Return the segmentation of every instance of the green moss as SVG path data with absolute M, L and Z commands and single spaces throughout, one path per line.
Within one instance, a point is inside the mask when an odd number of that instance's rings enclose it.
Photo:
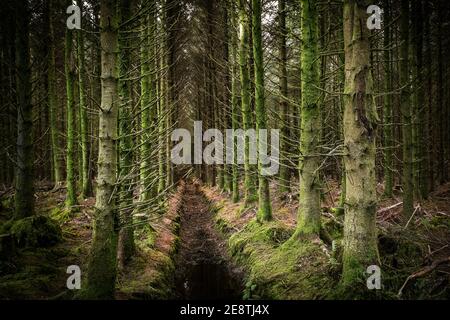
M 167 255 L 155 250 L 151 249 L 144 254 L 134 257 L 128 268 L 137 272 L 138 276 L 131 279 L 125 279 L 119 289 L 120 292 L 126 294 L 128 297 L 136 299 L 158 300 L 170 298 L 173 290 L 175 267 L 172 259 Z M 148 269 L 148 259 L 150 259 L 157 262 L 156 268 Z
M 292 237 L 293 230 L 275 221 L 262 224 L 252 220 L 244 229 L 233 234 L 229 240 L 229 249 L 231 254 L 238 263 L 246 267 L 248 271 L 247 283 L 244 292 L 244 297 L 248 299 L 311 299 L 324 298 L 328 295 L 334 281 L 331 275 L 332 269 L 328 258 L 318 244 L 307 241 L 286 241 Z
M 62 237 L 61 229 L 55 221 L 44 216 L 34 216 L 7 223 L 8 230 L 4 229 L 3 232 L 11 233 L 16 242 L 19 247 L 48 247 L 54 245 L 60 241 Z
M 49 215 L 50 217 L 51 218 L 56 221 L 60 224 L 63 224 L 67 222 L 72 218 L 72 214 L 74 211 L 75 210 L 71 210 L 65 207 L 61 208 L 60 207 L 56 207 L 51 210 Z
M 273 221 L 262 224 L 255 220 L 251 220 L 244 228 L 244 229 L 232 235 L 229 240 L 230 253 L 234 256 L 244 252 L 246 246 L 265 244 L 274 247 L 279 245 L 290 237 L 293 232 L 279 222 Z
M 218 216 L 216 216 L 215 221 L 215 225 L 216 229 L 222 233 L 222 234 L 226 235 L 230 233 L 233 230 L 231 225 L 224 219 L 223 219 Z
M 150 224 L 146 224 L 139 227 L 139 228 L 135 230 L 135 236 L 136 242 L 140 247 L 145 248 L 153 248 L 156 240 L 155 230 Z
M 431 228 L 435 228 L 440 229 L 438 228 L 450 229 L 450 217 L 441 215 L 443 216 L 434 216 L 429 220 L 428 224 Z

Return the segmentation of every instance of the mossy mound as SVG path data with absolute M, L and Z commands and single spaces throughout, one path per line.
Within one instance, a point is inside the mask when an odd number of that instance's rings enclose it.
M 20 251 L 20 255 L 14 257 L 10 263 L 14 268 L 5 271 L 0 265 L 0 299 L 42 299 L 47 298 L 52 294 L 61 290 L 65 285 L 65 277 L 66 279 L 65 267 L 54 263 L 62 260 L 67 254 L 66 250 L 51 248 L 28 248 Z
M 69 209 L 65 207 L 59 207 L 57 206 L 51 210 L 49 215 L 51 219 L 52 219 L 60 224 L 60 225 L 69 222 L 72 217 L 72 211 Z
M 60 226 L 53 220 L 47 217 L 38 215 L 40 216 L 34 216 L 14 221 L 7 222 L 3 227 L 0 233 L 10 233 L 18 248 L 31 247 L 49 247 L 58 243 L 62 237 L 62 232 Z
M 175 267 L 171 258 L 165 254 L 157 250 L 152 249 L 148 249 L 138 253 L 127 267 L 126 271 L 134 270 L 140 272 L 136 275 L 132 276 L 124 276 L 121 280 L 122 284 L 118 288 L 119 293 L 118 299 L 122 296 L 127 299 L 162 300 L 170 299 L 173 291 Z
M 244 265 L 248 272 L 248 276 L 244 298 L 249 299 L 312 299 L 326 298 L 335 282 L 332 276 L 332 269 L 329 259 L 320 242 L 303 241 L 299 240 L 288 240 L 292 236 L 293 230 L 278 222 L 274 221 L 262 224 L 252 220 L 244 229 L 233 234 L 229 240 L 229 251 L 239 264 Z

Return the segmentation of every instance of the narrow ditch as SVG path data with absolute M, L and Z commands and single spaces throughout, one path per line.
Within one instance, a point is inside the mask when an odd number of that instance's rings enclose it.
M 213 214 L 210 210 L 207 202 L 198 185 L 188 183 L 182 201 L 180 238 L 180 248 L 175 260 L 176 272 L 175 276 L 176 282 L 176 299 L 192 300 L 241 299 L 243 290 L 242 271 L 231 263 L 227 255 L 225 241 L 214 227 Z

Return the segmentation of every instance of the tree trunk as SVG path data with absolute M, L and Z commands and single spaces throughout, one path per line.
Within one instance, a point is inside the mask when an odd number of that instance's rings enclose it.
M 30 59 L 29 28 L 30 14 L 27 0 L 18 0 L 16 6 L 15 18 L 16 24 L 16 55 L 17 89 L 18 112 L 17 115 L 17 156 L 15 190 L 15 205 L 14 218 L 15 220 L 27 217 L 33 215 L 34 211 L 33 160 L 33 143 L 32 132 L 33 120 L 32 113 L 33 107 L 31 99 L 31 74 Z
M 65 39 L 65 66 L 67 110 L 67 139 L 66 162 L 66 181 L 67 185 L 66 206 L 70 209 L 72 208 L 77 204 L 76 189 L 75 162 L 74 164 L 75 140 L 75 108 L 74 91 L 75 69 L 75 63 L 73 53 L 73 31 L 68 29 L 67 28 Z
M 393 185 L 393 147 L 394 149 L 393 138 L 394 133 L 393 130 L 394 126 L 393 122 L 392 101 L 392 95 L 388 93 L 392 90 L 392 77 L 391 48 L 390 50 L 391 42 L 391 32 L 390 25 L 391 21 L 390 17 L 391 13 L 390 6 L 390 0 L 384 0 L 383 4 L 384 6 L 384 52 L 385 66 L 384 87 L 387 94 L 384 97 L 383 123 L 384 135 L 384 170 L 385 188 L 384 193 L 386 197 L 392 197 Z
M 301 64 L 302 80 L 301 85 L 302 89 L 301 112 L 300 162 L 300 187 L 298 220 L 297 224 L 296 235 L 303 234 L 319 234 L 321 213 L 320 202 L 319 159 L 317 150 L 321 136 L 321 115 L 319 103 L 319 91 L 320 81 L 319 77 L 320 67 L 318 47 L 318 14 L 317 1 L 313 0 L 302 0 L 301 4 L 302 20 L 302 53 Z
M 343 247 L 343 266 L 342 283 L 345 287 L 358 284 L 364 276 L 367 267 L 377 263 L 376 204 L 377 204 L 375 167 L 376 129 L 378 118 L 372 90 L 372 79 L 370 61 L 370 54 L 369 31 L 366 26 L 368 1 L 344 0 L 344 35 L 345 57 L 345 82 L 344 141 L 346 153 L 344 157 L 346 170 L 346 200 Z
M 48 79 L 47 77 L 48 85 L 48 100 L 49 116 L 50 134 L 53 177 L 56 186 L 62 183 L 63 178 L 61 172 L 61 165 L 59 159 L 59 151 L 58 136 L 59 134 L 57 124 L 57 109 L 56 84 L 55 49 L 55 45 L 53 21 L 53 0 L 48 0 L 49 22 L 49 44 Z
M 287 53 L 286 36 L 287 32 L 286 25 L 286 0 L 278 0 L 279 46 L 279 75 L 280 100 L 281 126 L 280 155 L 280 192 L 290 192 L 290 171 L 288 159 L 289 157 L 289 110 L 290 108 L 288 100 L 288 85 L 287 62 Z
M 99 144 L 98 167 L 96 201 L 95 210 L 93 240 L 88 267 L 88 273 L 86 287 L 83 297 L 90 299 L 111 299 L 114 295 L 116 272 L 117 239 L 118 223 L 117 211 L 113 193 L 117 177 L 117 142 L 118 138 L 117 131 L 119 98 L 118 93 L 118 72 L 117 63 L 118 41 L 118 19 L 116 11 L 117 5 L 117 0 L 101 0 L 101 17 L 100 24 L 101 28 L 102 72 L 102 90 L 99 125 Z
M 401 5 L 402 10 L 400 22 L 401 52 L 400 72 L 401 98 L 402 129 L 403 141 L 403 175 L 402 179 L 403 193 L 403 214 L 407 219 L 413 212 L 413 166 L 412 161 L 413 157 L 412 142 L 412 116 L 410 95 L 409 59 L 409 1 L 405 0 L 402 0 Z
M 239 0 L 239 22 L 240 26 L 239 45 L 240 83 L 241 81 L 241 107 L 243 127 L 244 131 L 251 129 L 252 117 L 250 107 L 250 87 L 249 64 L 249 43 L 248 16 L 246 10 L 246 4 L 245 0 Z M 250 162 L 249 161 L 249 138 L 245 136 L 244 149 L 244 195 L 245 203 L 248 204 L 254 202 L 256 198 L 255 191 L 255 185 L 253 181 Z
M 81 146 L 82 162 L 80 176 L 81 174 L 82 186 L 81 194 L 83 199 L 92 195 L 92 190 L 91 181 L 89 173 L 89 158 L 90 150 L 89 152 L 88 128 L 88 120 L 87 107 L 85 101 L 85 81 L 84 83 L 85 69 L 84 44 L 84 38 L 83 31 L 79 30 L 77 33 L 78 47 L 77 53 L 79 72 L 78 74 L 79 78 L 79 114 L 80 130 L 81 140 L 80 138 Z
M 119 175 L 121 183 L 120 188 L 120 227 L 118 249 L 118 258 L 121 268 L 129 261 L 135 250 L 133 220 L 133 177 L 133 141 L 132 122 L 133 118 L 132 113 L 133 107 L 131 97 L 131 82 L 128 78 L 128 73 L 131 66 L 131 52 L 130 48 L 132 43 L 129 39 L 130 24 L 132 0 L 121 0 L 120 7 L 120 22 L 124 27 L 125 34 L 120 36 L 119 41 L 119 96 L 120 100 L 119 113 L 119 148 L 120 152 L 119 167 L 120 168 Z
M 267 130 L 267 114 L 265 105 L 264 66 L 263 60 L 261 16 L 262 12 L 262 0 L 252 0 L 252 28 L 253 52 L 255 67 L 255 94 L 256 116 L 256 125 L 258 141 L 258 149 L 262 151 L 267 144 L 267 141 L 263 141 L 260 136 L 260 130 Z M 272 212 L 269 188 L 269 182 L 267 177 L 263 173 L 263 165 L 260 158 L 258 164 L 259 187 L 258 194 L 259 199 L 257 217 L 258 221 L 268 221 L 272 219 Z

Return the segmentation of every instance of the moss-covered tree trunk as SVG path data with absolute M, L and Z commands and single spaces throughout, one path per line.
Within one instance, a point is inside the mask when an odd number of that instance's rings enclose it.
M 413 27 L 410 28 L 412 45 L 410 51 L 413 69 L 413 73 L 412 77 L 413 81 L 413 144 L 414 187 L 414 194 L 417 199 L 422 199 L 423 189 L 422 183 L 425 180 L 421 177 L 425 174 L 424 165 L 424 145 L 426 145 L 427 141 L 423 139 L 424 135 L 424 120 L 427 114 L 424 105 L 425 103 L 423 79 L 423 26 L 421 17 L 422 15 L 422 4 L 420 0 L 416 0 L 413 2 L 412 13 L 412 19 Z
M 141 107 L 140 118 L 141 122 L 140 157 L 140 197 L 141 201 L 145 201 L 149 200 L 151 196 L 150 183 L 150 166 L 151 162 L 150 135 L 151 122 L 150 115 L 150 87 L 149 76 L 150 68 L 148 44 L 148 37 L 150 31 L 148 27 L 148 15 L 143 15 L 141 25 L 141 55 L 140 59 L 141 67 Z
M 250 106 L 251 99 L 250 88 L 249 61 L 249 41 L 248 16 L 246 8 L 246 0 L 238 0 L 239 2 L 239 51 L 240 78 L 241 86 L 241 108 L 243 129 L 246 130 L 251 129 L 252 117 Z M 249 138 L 245 136 L 244 147 L 244 195 L 245 203 L 248 204 L 255 201 L 256 197 L 256 191 L 254 182 L 252 176 L 251 167 L 249 159 L 250 157 L 249 150 Z
M 157 67 L 158 73 L 158 83 L 157 88 L 158 106 L 158 194 L 161 194 L 164 190 L 166 186 L 165 167 L 165 143 L 166 139 L 165 126 L 165 117 L 167 116 L 165 113 L 166 106 L 165 93 L 166 90 L 165 85 L 165 56 L 161 54 L 158 58 L 158 63 Z M 158 23 L 158 34 L 164 34 L 164 22 L 159 25 Z M 157 53 L 164 49 L 164 45 L 157 42 L 155 44 L 157 49 Z
M 77 205 L 76 186 L 75 163 L 75 138 L 76 140 L 75 131 L 75 103 L 74 96 L 75 90 L 74 86 L 75 78 L 75 65 L 73 49 L 73 35 L 74 31 L 67 29 L 65 37 L 65 67 L 67 116 L 67 136 L 66 159 L 66 181 L 67 187 L 66 202 L 66 206 L 70 209 Z
M 375 148 L 376 130 L 378 118 L 372 90 L 373 88 L 370 64 L 370 54 L 369 31 L 366 25 L 367 16 L 366 11 L 370 1 L 345 0 L 344 5 L 345 86 L 344 132 L 346 179 L 346 199 L 343 248 L 343 264 L 342 283 L 344 287 L 356 285 L 363 279 L 367 267 L 377 263 L 376 205 Z M 365 279 L 362 284 L 366 284 Z
M 49 44 L 48 67 L 47 79 L 48 97 L 49 119 L 50 133 L 51 155 L 53 180 L 56 187 L 62 183 L 63 179 L 61 171 L 61 165 L 59 159 L 59 149 L 58 138 L 59 134 L 57 122 L 57 111 L 56 82 L 55 52 L 53 17 L 53 0 L 48 0 L 49 28 Z
M 80 132 L 81 140 L 80 138 L 81 148 L 81 173 L 80 171 L 82 185 L 81 188 L 81 194 L 82 198 L 86 198 L 92 195 L 92 186 L 89 172 L 90 170 L 90 162 L 89 157 L 90 151 L 88 135 L 88 116 L 85 95 L 85 84 L 84 80 L 85 74 L 84 36 L 82 30 L 77 31 L 77 40 L 78 48 L 77 46 L 78 71 L 78 77 L 79 81 L 78 85 L 79 93 L 79 112 Z
M 412 115 L 410 95 L 409 59 L 409 1 L 403 0 L 401 2 L 400 33 L 401 42 L 400 53 L 400 74 L 401 96 L 402 131 L 403 143 L 403 173 L 402 177 L 403 195 L 403 214 L 407 219 L 413 212 L 413 192 L 414 188 L 413 181 L 413 170 L 412 127 Z
M 119 96 L 120 100 L 119 113 L 119 147 L 120 153 L 119 166 L 120 170 L 119 174 L 120 178 L 120 227 L 118 249 L 118 256 L 119 264 L 123 267 L 129 260 L 134 252 L 135 248 L 134 242 L 133 213 L 133 154 L 134 155 L 132 130 L 133 108 L 131 96 L 132 84 L 128 77 L 131 66 L 131 50 L 132 42 L 130 39 L 131 24 L 129 20 L 132 12 L 132 0 L 121 0 L 120 5 L 120 22 L 124 27 L 124 33 L 120 34 L 119 41 Z
M 238 40 L 235 32 L 232 32 L 231 35 L 230 51 L 231 55 L 230 58 L 231 80 L 231 87 L 232 129 L 236 131 L 239 127 L 239 115 L 238 92 L 238 85 L 237 54 Z M 240 199 L 239 184 L 239 176 L 237 160 L 237 144 L 234 138 L 233 145 L 233 154 L 232 177 L 232 198 L 233 202 L 237 203 Z M 231 7 L 230 14 L 231 26 L 232 30 L 236 30 L 236 14 L 233 4 Z
M 258 149 L 263 150 L 267 146 L 267 141 L 263 141 L 260 136 L 260 130 L 267 129 L 267 114 L 265 104 L 265 100 L 264 69 L 262 43 L 262 25 L 261 27 L 262 4 L 262 0 L 252 0 L 252 30 L 253 52 L 255 67 L 255 95 L 256 117 L 256 125 L 258 141 Z M 268 177 L 263 174 L 263 165 L 260 158 L 258 164 L 259 187 L 258 194 L 258 208 L 257 217 L 258 221 L 269 221 L 272 217 L 272 212 L 269 188 L 269 184 Z
M 423 113 L 422 118 L 423 124 L 422 128 L 423 132 L 422 141 L 424 145 L 421 180 L 421 197 L 424 199 L 428 198 L 432 179 L 431 161 L 430 152 L 427 148 L 425 151 L 425 146 L 429 143 L 431 138 L 430 129 L 430 117 L 432 114 L 432 104 L 433 98 L 431 93 L 432 87 L 431 83 L 432 79 L 431 47 L 430 46 L 431 37 L 430 32 L 430 10 L 428 1 L 423 1 L 423 15 L 428 18 L 424 19 L 423 24 L 423 44 L 424 48 L 423 65 L 424 65 L 423 76 L 425 80 L 423 84 L 424 85 L 423 94 L 427 96 L 424 100 Z
M 223 54 L 223 58 L 224 64 L 222 68 L 222 72 L 224 73 L 224 78 L 225 82 L 223 88 L 222 112 L 223 116 L 222 129 L 224 133 L 226 129 L 229 129 L 232 124 L 232 117 L 231 94 L 232 85 L 231 83 L 230 54 L 230 50 L 231 36 L 230 29 L 232 28 L 231 24 L 230 13 L 230 1 L 227 1 L 224 6 L 224 15 L 223 17 L 225 25 L 224 31 Z M 233 187 L 232 174 L 232 167 L 228 164 L 224 164 L 224 190 L 232 194 Z
M 289 157 L 289 137 L 290 133 L 289 126 L 289 111 L 290 107 L 288 99 L 288 85 L 287 62 L 287 47 L 286 40 L 287 42 L 286 13 L 286 0 L 278 0 L 278 16 L 279 48 L 279 76 L 280 98 L 281 130 L 280 151 L 280 172 L 279 176 L 280 180 L 280 192 L 290 192 L 290 171 L 288 159 Z
M 386 94 L 384 97 L 383 122 L 384 136 L 384 172 L 385 188 L 384 192 L 385 196 L 390 197 L 392 196 L 393 186 L 393 150 L 394 146 L 393 143 L 394 131 L 392 105 L 392 94 Z M 391 25 L 390 27 L 391 19 L 390 0 L 384 0 L 383 4 L 384 6 L 384 53 L 385 67 L 384 86 L 386 93 L 392 91 L 392 71 L 391 52 L 390 48 L 391 44 Z
M 15 44 L 16 56 L 17 92 L 17 156 L 15 184 L 15 204 L 14 219 L 19 219 L 33 215 L 34 210 L 33 162 L 33 143 L 32 132 L 33 122 L 32 113 L 33 107 L 31 97 L 31 76 L 30 55 L 29 32 L 30 13 L 27 0 L 18 0 L 16 4 L 15 18 L 16 24 L 16 40 Z
M 318 88 L 320 84 L 319 74 L 320 70 L 320 62 L 318 48 L 318 14 L 317 1 L 313 0 L 301 0 L 301 6 L 302 20 L 301 24 L 302 30 L 302 46 L 301 69 L 302 74 L 301 85 L 302 90 L 301 109 L 300 163 L 299 166 L 300 184 L 299 207 L 296 235 L 305 234 L 319 234 L 320 230 L 320 219 L 321 215 L 320 200 L 319 165 L 320 162 L 318 148 L 320 142 L 321 132 L 321 115 L 319 103 L 320 95 Z
M 118 218 L 114 190 L 117 177 L 117 140 L 118 108 L 120 101 L 118 95 L 118 69 L 117 64 L 118 42 L 118 33 L 117 0 L 102 0 L 100 25 L 101 31 L 101 58 L 102 74 L 101 78 L 102 88 L 99 124 L 99 144 L 98 167 L 96 201 L 95 208 L 93 240 L 89 259 L 87 280 L 83 297 L 91 299 L 113 299 L 116 276 L 116 269 Z

